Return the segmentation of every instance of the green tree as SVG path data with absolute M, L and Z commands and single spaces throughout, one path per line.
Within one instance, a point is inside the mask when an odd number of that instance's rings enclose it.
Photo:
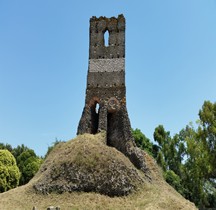
M 166 181 L 170 184 L 186 198 L 190 200 L 201 208 L 216 208 L 216 169 L 215 165 L 216 159 L 216 103 L 212 103 L 209 101 L 205 101 L 199 113 L 199 119 L 197 122 L 196 129 L 191 123 L 188 125 L 177 134 L 171 137 L 169 132 L 166 131 L 161 124 L 155 129 L 154 136 L 155 141 L 159 144 L 159 150 L 157 160 L 158 164 L 163 168 Z
M 199 119 L 195 128 L 192 123 L 188 125 L 177 134 L 171 136 L 169 131 L 166 131 L 162 124 L 155 128 L 154 135 L 154 140 L 156 141 L 157 145 L 151 143 L 139 129 L 134 130 L 133 133 L 137 146 L 146 150 L 155 157 L 156 161 L 160 165 L 164 172 L 164 179 L 186 198 L 190 200 L 201 208 L 216 208 L 216 169 L 215 165 L 216 161 L 216 104 L 209 101 L 205 101 L 202 107 L 199 111 Z
M 6 149 L 11 152 L 12 152 L 13 149 L 11 145 L 6 143 L 7 144 L 1 143 L 0 144 L 0 149 Z
M 7 150 L 0 150 L 0 192 L 4 192 L 13 188 L 17 187 L 19 183 L 20 174 L 19 169 L 16 164 L 16 161 L 13 155 Z
M 208 166 L 206 152 L 203 147 L 202 141 L 199 137 L 198 132 L 192 125 L 189 125 L 184 129 L 182 131 L 186 145 L 186 153 L 187 157 L 184 163 L 184 176 L 182 177 L 182 181 L 186 189 L 185 197 L 198 205 L 202 205 L 206 206 L 207 204 L 206 199 L 206 195 L 204 191 L 205 177 L 204 172 L 205 174 Z
M 185 152 L 185 148 L 183 140 L 182 140 L 178 134 L 177 134 L 173 137 L 170 136 L 170 132 L 165 131 L 164 126 L 160 125 L 155 129 L 154 134 L 154 139 L 158 144 L 159 146 L 159 150 L 158 155 L 156 159 L 159 165 L 166 171 L 166 170 L 170 170 L 174 171 L 175 174 L 181 175 L 181 169 L 182 161 L 184 158 Z
M 202 141 L 203 147 L 206 152 L 207 152 L 209 157 L 208 156 L 209 165 L 207 176 L 215 179 L 216 177 L 216 169 L 215 165 L 216 157 L 216 103 L 212 103 L 209 101 L 205 101 L 203 105 L 201 110 L 199 112 L 200 122 L 199 133 L 198 131 L 199 137 Z
M 172 137 L 170 136 L 170 132 L 166 131 L 162 125 L 159 125 L 159 126 L 155 128 L 154 135 L 154 140 L 158 143 L 159 147 L 159 151 L 158 154 L 156 158 L 157 163 L 160 165 L 164 172 L 164 177 L 167 182 L 174 187 L 177 191 L 183 195 L 185 194 L 185 191 L 181 178 L 183 171 L 183 166 L 182 162 L 184 158 L 185 154 L 185 147 L 183 139 L 177 134 Z
M 37 156 L 33 150 L 22 144 L 23 145 L 19 145 L 15 148 L 12 148 L 12 146 L 8 144 L 6 144 L 0 143 L 0 149 L 6 149 L 10 151 L 12 153 L 16 160 L 18 166 L 21 173 L 19 184 L 22 185 L 27 183 L 35 175 L 43 161 L 43 159 L 42 158 Z
M 39 158 L 32 149 L 30 149 L 26 147 L 25 148 L 24 150 L 19 147 L 18 150 L 17 155 L 18 153 L 17 160 L 17 164 L 20 170 L 21 174 L 20 181 L 20 185 L 22 185 L 28 183 L 33 177 L 39 169 L 43 161 L 42 158 Z
M 142 133 L 140 129 L 137 129 L 133 130 L 132 128 L 132 134 L 134 138 L 136 145 L 147 152 L 151 155 L 155 157 L 157 155 L 158 149 L 157 145 L 155 145 Z
M 180 193 L 183 195 L 185 193 L 185 189 L 183 187 L 181 179 L 176 173 L 175 175 L 175 172 L 171 170 L 168 170 L 164 172 L 164 175 L 165 179 L 167 182 L 168 183 L 172 186 Z

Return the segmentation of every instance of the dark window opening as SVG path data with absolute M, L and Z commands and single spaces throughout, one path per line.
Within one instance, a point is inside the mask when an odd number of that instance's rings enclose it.
M 95 102 L 95 103 L 91 108 L 91 134 L 96 134 L 98 132 L 99 116 L 99 112 L 100 108 L 99 103 Z
M 115 113 L 108 113 L 107 116 L 107 145 L 112 147 L 112 145 L 113 147 L 115 143 L 114 143 L 117 139 L 116 140 L 117 136 L 117 132 L 116 134 L 117 129 L 116 129 L 117 127 L 116 122 L 116 118 Z
M 111 136 L 112 132 L 111 128 L 112 130 L 111 125 L 112 117 L 112 113 L 108 113 L 107 118 L 107 144 L 108 146 L 112 146 L 111 144 L 112 134 Z

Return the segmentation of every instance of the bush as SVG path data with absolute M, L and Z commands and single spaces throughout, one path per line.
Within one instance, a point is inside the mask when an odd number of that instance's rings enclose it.
M 16 161 L 13 155 L 7 150 L 0 150 L 0 192 L 4 192 L 10 189 L 17 187 L 19 183 L 20 176 L 20 172 L 18 167 L 17 166 Z

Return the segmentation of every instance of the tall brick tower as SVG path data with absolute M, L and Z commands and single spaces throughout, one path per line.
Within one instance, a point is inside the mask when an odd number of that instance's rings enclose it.
M 93 16 L 90 20 L 90 36 L 89 61 L 85 105 L 79 124 L 77 134 L 81 134 L 88 133 L 95 134 L 101 131 L 106 131 L 107 135 L 107 145 L 115 147 L 117 149 L 127 156 L 136 167 L 144 170 L 145 168 L 144 158 L 142 153 L 135 145 L 131 132 L 131 128 L 126 107 L 125 67 L 125 19 L 123 15 L 119 15 L 118 18 L 112 17 L 111 18 L 101 17 L 97 18 Z M 105 33 L 108 33 L 108 46 L 105 45 Z

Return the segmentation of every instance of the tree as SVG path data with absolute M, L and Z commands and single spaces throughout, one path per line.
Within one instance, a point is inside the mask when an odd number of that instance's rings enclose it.
M 7 144 L 1 143 L 0 144 L 0 149 L 6 149 L 11 152 L 12 152 L 13 149 L 11 145 L 6 143 Z
M 181 138 L 180 139 L 178 134 L 177 134 L 173 137 L 170 136 L 170 132 L 165 131 L 164 127 L 160 124 L 159 126 L 155 128 L 154 135 L 154 139 L 159 145 L 159 150 L 157 158 L 156 158 L 159 165 L 166 170 L 171 170 L 175 172 L 173 173 L 180 175 L 181 173 L 180 169 L 181 169 L 182 160 L 183 160 L 185 152 L 185 148 L 183 140 Z
M 185 191 L 182 185 L 181 178 L 176 174 L 175 173 L 175 172 L 171 170 L 166 170 L 168 171 L 165 171 L 164 175 L 165 179 L 167 182 L 168 183 L 176 189 L 179 193 L 183 195 Z
M 170 184 L 186 198 L 190 200 L 201 208 L 216 208 L 216 169 L 215 165 L 216 159 L 216 103 L 212 103 L 209 101 L 205 101 L 199 113 L 199 119 L 195 128 L 192 123 L 188 125 L 177 134 L 171 137 L 169 132 L 165 131 L 164 127 L 160 125 L 155 129 L 154 136 L 155 141 L 159 144 L 159 150 L 157 160 L 158 164 L 163 168 L 166 181 Z
M 43 160 L 37 156 L 33 150 L 26 147 L 22 147 L 22 149 L 19 147 L 16 154 L 18 154 L 17 159 L 17 164 L 20 170 L 21 174 L 20 181 L 20 185 L 23 185 L 29 182 L 33 177 L 39 169 L 41 164 Z
M 29 150 L 29 148 L 23 144 L 19 145 L 17 147 L 12 149 L 12 153 L 16 159 L 17 160 L 20 155 L 27 150 Z
M 208 159 L 206 155 L 207 155 L 202 143 L 201 139 L 199 137 L 198 130 L 200 129 L 196 130 L 192 125 L 187 125 L 186 128 L 181 131 L 186 144 L 186 154 L 187 158 L 185 160 L 183 168 L 183 174 L 182 181 L 186 189 L 185 196 L 188 199 L 192 201 L 197 205 L 200 206 L 204 205 L 205 206 L 209 204 L 206 200 L 206 194 L 204 189 L 205 181 L 205 174 L 209 164 L 208 163 Z
M 185 196 L 185 189 L 183 185 L 182 186 L 182 181 L 181 177 L 183 173 L 183 166 L 182 162 L 184 158 L 185 154 L 185 145 L 184 141 L 181 137 L 181 135 L 177 134 L 172 137 L 170 136 L 170 132 L 166 131 L 162 125 L 159 125 L 159 126 L 155 128 L 154 135 L 154 140 L 158 143 L 159 147 L 159 151 L 157 156 L 156 159 L 157 163 L 160 165 L 164 172 L 163 174 L 166 181 L 171 185 L 180 193 Z
M 10 189 L 17 187 L 19 183 L 20 173 L 19 169 L 16 164 L 16 161 L 13 155 L 7 150 L 0 150 L 0 192 L 4 192 Z
M 199 132 L 199 136 L 202 141 L 203 146 L 207 153 L 208 153 L 209 159 L 210 167 L 208 170 L 208 177 L 214 178 L 215 180 L 216 176 L 216 169 L 215 165 L 216 157 L 216 103 L 212 103 L 209 101 L 205 101 L 203 105 L 201 110 L 199 111 L 200 123 Z
M 17 165 L 21 173 L 20 179 L 19 181 L 19 185 L 22 185 L 28 183 L 31 178 L 33 178 L 33 177 L 39 169 L 43 161 L 43 159 L 37 156 L 33 150 L 22 144 L 23 145 L 19 145 L 15 148 L 11 148 L 13 147 L 9 144 L 6 144 L 0 143 L 0 149 L 6 149 L 10 151 L 15 158 L 16 159 Z
M 149 154 L 153 156 L 156 156 L 157 150 L 157 145 L 153 145 L 153 143 L 142 133 L 140 129 L 137 129 L 133 130 L 132 128 L 132 134 L 135 140 L 136 145 L 147 152 Z

